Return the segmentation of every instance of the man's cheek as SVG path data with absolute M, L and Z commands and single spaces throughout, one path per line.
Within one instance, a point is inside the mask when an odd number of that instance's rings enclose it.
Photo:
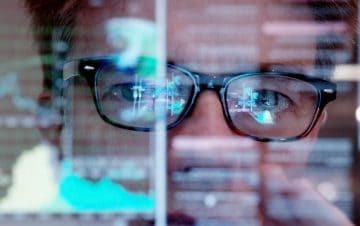
M 309 134 L 305 137 L 301 139 L 293 141 L 285 142 L 271 142 L 263 144 L 263 162 L 266 164 L 272 164 L 276 165 L 281 166 L 285 169 L 288 169 L 288 173 L 294 171 L 294 173 L 301 174 L 303 169 L 308 161 L 309 156 L 316 142 L 321 125 L 326 121 L 326 113 L 322 113 L 322 114 L 317 121 L 314 127 Z M 299 171 L 297 173 L 295 171 Z
M 67 117 L 67 128 L 71 130 L 73 149 L 75 153 L 85 154 L 98 153 L 123 155 L 125 153 L 129 153 L 148 154 L 149 151 L 150 133 L 130 131 L 125 129 L 118 128 L 104 121 L 98 113 L 90 90 L 85 81 L 77 81 L 72 88 L 73 90 L 69 97 L 70 104 L 67 107 L 65 119 Z M 79 80 L 81 78 L 75 78 Z

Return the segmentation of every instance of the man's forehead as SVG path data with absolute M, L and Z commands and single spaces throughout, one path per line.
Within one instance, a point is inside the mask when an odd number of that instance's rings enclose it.
M 199 0 L 190 5 L 183 1 L 169 1 L 168 34 L 168 57 L 175 62 L 179 62 L 196 70 L 206 70 L 206 72 L 215 73 L 237 71 L 267 69 L 272 65 L 291 65 L 311 67 L 314 62 L 315 52 L 315 37 L 306 37 L 307 34 L 299 34 L 296 38 L 306 39 L 301 48 L 306 48 L 308 57 L 306 59 L 298 58 L 281 58 L 278 52 L 279 44 L 277 39 L 279 36 L 273 32 L 274 28 L 278 28 L 281 32 L 286 33 L 284 26 L 277 26 L 276 22 L 280 20 L 289 23 L 296 21 L 302 21 L 305 23 L 311 23 L 313 19 L 310 14 L 310 9 L 306 4 L 300 5 L 289 2 L 276 0 L 266 1 L 236 1 L 232 0 L 220 1 L 201 1 Z M 287 48 L 290 54 L 295 55 L 291 48 Z M 302 13 L 297 13 L 298 9 Z
M 169 60 L 182 64 L 192 69 L 212 73 L 249 70 L 262 68 L 271 65 L 304 65 L 311 67 L 314 61 L 315 51 L 315 36 L 299 35 L 288 39 L 284 37 L 279 42 L 277 32 L 284 32 L 285 27 L 275 23 L 281 20 L 290 23 L 296 21 L 308 22 L 313 20 L 310 14 L 310 8 L 305 4 L 299 4 L 292 1 L 268 0 L 255 1 L 245 0 L 241 1 L 227 0 L 203 0 L 181 1 L 169 0 L 167 10 L 167 52 Z M 111 1 L 102 1 L 98 4 L 94 1 L 89 1 L 88 6 L 81 10 L 77 25 L 86 27 L 87 32 L 95 34 L 97 41 L 89 35 L 85 38 L 77 38 L 75 45 L 78 55 L 102 55 L 112 51 L 110 47 L 103 45 L 106 41 L 106 35 L 104 25 L 108 21 L 114 18 L 141 18 L 145 20 L 155 20 L 155 2 L 134 0 L 130 1 Z M 306 57 L 292 59 L 288 56 L 293 54 L 301 48 L 303 53 Z M 287 48 L 287 54 L 281 52 L 283 48 L 278 48 L 282 43 L 287 41 L 289 46 L 295 48 Z M 93 49 L 80 49 L 76 45 L 80 42 L 85 46 L 93 45 Z M 295 40 L 294 45 L 288 40 Z M 298 49 L 296 42 L 301 43 Z

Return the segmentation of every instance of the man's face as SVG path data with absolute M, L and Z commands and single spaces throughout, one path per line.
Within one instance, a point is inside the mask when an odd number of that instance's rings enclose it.
M 315 55 L 315 37 L 301 32 L 295 32 L 291 27 L 295 21 L 305 24 L 313 20 L 310 14 L 310 9 L 303 5 L 299 14 L 299 5 L 277 1 L 244 1 L 240 3 L 236 1 L 198 1 L 184 2 L 169 1 L 167 13 L 167 59 L 188 69 L 208 74 L 210 76 L 229 73 L 241 73 L 249 71 L 274 70 L 296 72 L 305 74 L 314 69 Z M 143 20 L 154 21 L 154 3 L 133 1 L 127 2 L 105 1 L 98 4 L 92 4 L 89 0 L 89 4 L 81 9 L 76 23 L 74 47 L 69 58 L 76 58 L 107 55 L 122 52 L 121 41 L 117 43 L 110 39 L 109 22 L 121 18 L 139 18 Z M 204 136 L 211 135 L 244 137 L 230 129 L 225 120 L 220 101 L 216 93 L 212 91 L 204 91 L 199 96 L 193 108 L 185 119 L 180 125 L 169 131 L 169 146 L 172 138 L 178 135 L 191 135 Z M 88 117 L 97 117 L 92 120 L 96 127 L 106 126 L 93 111 Z M 82 115 L 86 114 L 86 105 L 92 104 L 83 102 Z M 306 57 L 296 57 L 299 51 L 306 52 Z M 80 31 L 86 27 L 86 33 Z M 90 92 L 87 97 L 90 99 Z M 74 120 L 75 124 L 79 120 Z
M 167 22 L 167 56 L 168 60 L 192 70 L 208 74 L 209 76 L 222 74 L 264 70 L 280 70 L 301 73 L 305 73 L 314 69 L 315 55 L 315 37 L 292 30 L 291 23 L 299 21 L 305 24 L 313 20 L 307 7 L 302 8 L 301 14 L 296 13 L 297 5 L 275 0 L 267 1 L 213 1 L 174 1 L 168 1 Z M 216 92 L 211 90 L 206 90 L 199 95 L 192 109 L 182 123 L 168 132 L 169 175 L 179 175 L 182 170 L 197 167 L 203 168 L 222 167 L 238 170 L 246 170 L 247 174 L 257 172 L 255 181 L 262 177 L 262 173 L 258 173 L 263 165 L 268 164 L 291 168 L 305 164 L 309 146 L 308 139 L 284 143 L 268 144 L 249 140 L 246 136 L 231 129 L 225 119 L 220 100 Z M 109 41 L 109 32 L 106 28 L 109 21 L 117 18 L 140 18 L 144 20 L 154 20 L 154 5 L 148 1 L 129 1 L 120 4 L 115 1 L 104 1 L 98 5 L 89 5 L 80 10 L 75 29 L 76 33 L 70 58 L 99 56 L 117 53 L 120 47 Z M 84 149 L 102 149 L 111 153 L 119 149 L 125 149 L 130 153 L 135 149 L 146 148 L 149 144 L 149 133 L 129 131 L 113 127 L 101 120 L 97 113 L 89 90 L 84 83 L 79 82 L 75 88 L 76 99 L 73 106 L 74 144 L 81 143 Z M 225 154 L 234 154 L 235 160 L 246 154 L 254 155 L 254 161 L 244 165 L 239 161 L 225 161 Z M 235 180 L 226 185 L 233 190 L 252 190 L 251 185 Z M 175 180 L 170 179 L 170 188 L 176 191 L 183 189 Z M 321 119 L 307 138 L 316 137 Z M 221 162 L 213 163 L 203 156 L 214 156 Z M 293 163 L 279 160 L 278 156 L 289 156 L 285 159 L 294 159 Z M 299 51 L 306 52 L 306 57 L 296 57 Z M 202 148 L 193 147 L 198 144 L 211 144 Z M 195 158 L 191 161 L 182 153 L 187 153 Z M 81 131 L 87 131 L 86 135 L 80 136 Z M 81 32 L 81 28 L 86 28 L 86 33 Z

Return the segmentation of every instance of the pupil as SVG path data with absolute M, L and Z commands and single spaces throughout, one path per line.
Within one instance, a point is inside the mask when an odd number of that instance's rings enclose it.
M 130 88 L 134 87 L 130 85 L 125 85 L 125 86 L 121 88 L 121 93 L 124 98 L 129 101 L 134 101 L 133 90 Z M 116 94 L 114 95 L 117 96 L 117 92 L 116 91 L 112 93 Z
M 257 103 L 258 103 L 266 107 L 272 107 L 277 105 L 278 103 L 278 97 L 274 91 L 266 90 L 262 90 L 258 92 L 258 99 Z

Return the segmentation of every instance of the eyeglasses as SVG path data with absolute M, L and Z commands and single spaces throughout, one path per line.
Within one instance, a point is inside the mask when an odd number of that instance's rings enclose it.
M 229 127 L 237 133 L 247 135 L 259 141 L 284 141 L 297 139 L 306 136 L 314 126 L 326 104 L 336 98 L 336 85 L 328 81 L 299 74 L 283 72 L 265 71 L 216 76 L 211 76 L 191 71 L 173 64 L 167 64 L 166 77 L 166 84 L 162 86 L 157 85 L 155 73 L 155 67 L 156 63 L 154 59 L 144 57 L 139 60 L 137 65 L 132 67 L 126 67 L 119 64 L 118 57 L 111 56 L 107 57 L 87 58 L 67 62 L 64 67 L 64 81 L 78 75 L 85 78 L 91 90 L 97 111 L 102 119 L 106 122 L 117 127 L 138 131 L 150 131 L 154 129 L 156 118 L 155 107 L 156 103 L 164 104 L 166 111 L 167 128 L 170 129 L 180 124 L 191 110 L 200 92 L 204 90 L 213 90 L 217 92 L 222 105 L 224 115 Z M 211 105 L 207 108 L 211 112 Z

